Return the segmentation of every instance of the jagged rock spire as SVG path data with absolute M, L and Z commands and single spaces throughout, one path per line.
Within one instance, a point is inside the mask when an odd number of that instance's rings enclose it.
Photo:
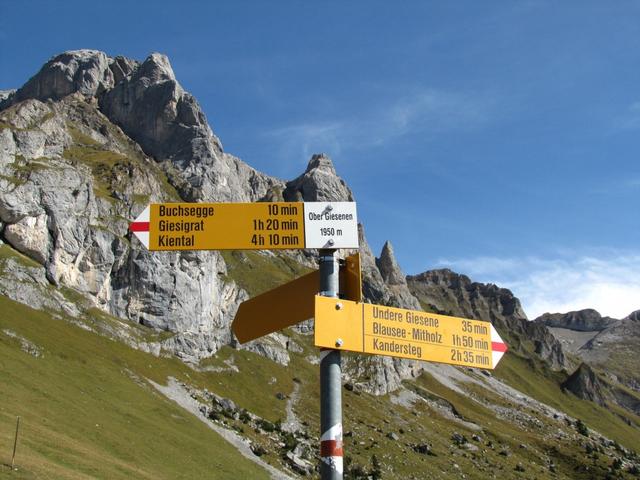
M 354 201 L 353 195 L 351 191 L 347 186 L 345 181 L 338 176 L 331 160 L 326 154 L 314 154 L 311 158 L 304 174 L 287 183 L 283 196 L 286 201 Z
M 376 264 L 385 282 L 389 285 L 406 285 L 406 278 L 398 264 L 390 241 L 386 241 L 383 247 L 379 258 L 376 259 Z

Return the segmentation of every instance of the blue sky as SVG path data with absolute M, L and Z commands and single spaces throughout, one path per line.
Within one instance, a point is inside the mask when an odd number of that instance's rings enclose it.
M 370 244 L 375 252 L 389 239 L 406 274 L 447 266 L 481 281 L 490 281 L 514 289 L 529 314 L 592 307 L 612 316 L 623 316 L 640 306 L 640 1 L 365 2 L 245 1 L 203 2 L 113 2 L 91 5 L 87 2 L 37 2 L 0 0 L 0 89 L 20 86 L 50 57 L 67 49 L 92 48 L 140 59 L 155 51 L 168 54 L 180 83 L 198 99 L 226 150 L 260 170 L 288 180 L 302 173 L 312 152 L 327 152 L 354 192 Z

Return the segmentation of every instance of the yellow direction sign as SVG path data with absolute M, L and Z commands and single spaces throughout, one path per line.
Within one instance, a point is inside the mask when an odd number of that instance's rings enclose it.
M 241 344 L 296 324 L 314 316 L 315 296 L 318 292 L 320 278 L 318 269 L 310 273 L 262 294 L 241 303 L 232 324 L 232 330 Z M 360 273 L 360 258 L 358 253 L 346 258 L 340 268 L 341 292 L 344 292 L 344 298 L 358 303 L 362 298 L 362 287 Z
M 150 204 L 131 225 L 130 229 L 149 250 L 288 249 L 319 248 L 358 248 L 357 214 L 354 202 L 258 202 L 253 203 L 182 203 Z
M 335 298 L 316 296 L 315 303 L 315 345 L 320 347 L 457 365 L 489 369 L 494 369 L 507 348 L 495 329 L 489 322 L 440 315 L 418 311 L 354 302 Z

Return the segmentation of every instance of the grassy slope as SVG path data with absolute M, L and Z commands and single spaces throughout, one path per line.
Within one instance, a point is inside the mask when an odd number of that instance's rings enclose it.
M 158 382 L 165 382 L 168 374 L 183 378 L 190 373 L 183 365 L 173 360 L 155 358 L 27 307 L 0 296 L 0 331 L 7 329 L 29 340 L 42 350 L 43 355 L 37 358 L 21 350 L 19 340 L 0 333 L 0 385 L 3 385 L 0 406 L 0 463 L 7 464 L 10 459 L 16 415 L 21 416 L 23 425 L 17 459 L 19 472 L 11 474 L 4 464 L 0 469 L 0 478 L 67 478 L 152 479 L 235 478 L 268 478 L 264 471 L 239 455 L 232 447 L 199 421 L 159 395 L 143 381 L 135 381 L 136 376 L 151 378 Z
M 163 384 L 169 375 L 231 399 L 243 407 L 273 422 L 284 419 L 286 402 L 275 397 L 277 393 L 291 394 L 295 380 L 300 386 L 300 398 L 294 409 L 312 436 L 319 432 L 318 368 L 304 359 L 317 353 L 310 337 L 291 333 L 292 338 L 305 349 L 301 354 L 292 353 L 290 367 L 283 367 L 254 354 L 225 347 L 216 356 L 201 363 L 201 367 L 218 371 L 195 371 L 174 359 L 155 358 L 0 297 L 0 332 L 7 327 L 45 349 L 43 358 L 36 358 L 19 350 L 19 342 L 0 333 L 0 384 L 9 386 L 0 405 L 0 463 L 9 462 L 15 414 L 24 417 L 24 435 L 18 458 L 22 471 L 10 478 L 199 478 L 219 473 L 220 478 L 257 478 L 265 474 L 239 456 L 210 430 L 147 387 L 138 385 L 130 377 L 150 378 Z M 371 471 L 373 455 L 382 463 L 383 478 L 453 478 L 464 472 L 466 478 L 483 479 L 498 471 L 501 478 L 601 478 L 612 462 L 604 453 L 587 458 L 584 451 L 585 438 L 575 434 L 575 428 L 560 421 L 536 417 L 546 428 L 515 424 L 482 405 L 491 403 L 511 408 L 510 402 L 479 386 L 467 387 L 479 403 L 442 385 L 427 375 L 405 385 L 427 399 L 448 401 L 463 418 L 482 426 L 476 452 L 452 444 L 451 435 L 457 431 L 470 439 L 475 431 L 442 415 L 425 403 L 411 409 L 394 405 L 388 396 L 377 397 L 343 389 L 345 439 L 346 463 Z M 631 448 L 640 443 L 639 433 L 610 411 L 561 392 L 558 386 L 563 377 L 532 361 L 508 354 L 493 374 L 522 391 L 585 422 L 589 426 Z M 282 259 L 275 260 L 257 255 L 235 256 L 229 264 L 229 276 L 256 293 L 302 273 Z M 272 448 L 262 458 L 278 466 L 281 454 L 269 439 L 244 426 L 244 434 L 254 442 Z M 85 323 L 93 327 L 119 321 L 101 313 Z M 415 452 L 413 445 L 430 442 L 435 457 Z M 563 429 L 566 440 L 549 442 L 550 433 Z M 241 422 L 225 419 L 234 428 L 243 429 Z M 550 458 L 557 467 L 552 475 L 546 462 Z M 386 436 L 392 432 L 400 437 L 395 441 Z M 524 466 L 526 473 L 515 470 L 519 463 Z M 238 374 L 229 368 L 230 363 L 240 370 Z M 0 478 L 8 472 L 0 466 Z
M 592 402 L 582 400 L 569 393 L 563 392 L 559 385 L 565 378 L 564 374 L 551 371 L 540 363 L 507 353 L 496 372 L 496 376 L 515 388 L 528 395 L 575 418 L 582 420 L 587 425 L 630 449 L 637 449 L 640 444 L 640 419 L 629 412 L 625 412 L 625 416 L 636 422 L 636 428 L 629 425 L 615 413 L 621 409 L 604 408 Z
M 275 287 L 286 283 L 311 271 L 309 268 L 302 266 L 292 259 L 284 255 L 265 255 L 255 251 L 244 251 L 235 250 L 221 252 L 228 269 L 228 276 L 253 297 Z

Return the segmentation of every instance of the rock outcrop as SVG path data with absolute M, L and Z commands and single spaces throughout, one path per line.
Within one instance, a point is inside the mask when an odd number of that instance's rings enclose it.
M 600 405 L 604 405 L 607 397 L 604 386 L 597 376 L 593 369 L 583 362 L 572 375 L 568 377 L 561 385 L 562 388 L 569 391 L 580 398 L 594 402 Z
M 395 298 L 395 306 L 417 310 L 422 310 L 420 303 L 410 291 L 408 287 L 405 275 L 402 271 L 396 259 L 391 243 L 388 240 L 384 245 L 381 252 L 380 257 L 376 258 L 375 263 L 385 284 Z
M 24 86 L 17 90 L 13 101 L 18 102 L 28 99 L 37 99 L 43 101 L 50 100 L 59 100 L 73 93 L 79 93 L 87 97 L 93 97 L 114 86 L 115 80 L 114 73 L 110 67 L 117 61 L 110 58 L 103 52 L 92 50 L 78 50 L 65 52 L 56 56 L 47 62 L 36 75 L 29 80 Z
M 563 328 L 576 331 L 587 332 L 601 331 L 618 321 L 610 317 L 602 317 L 595 309 L 586 309 L 578 311 L 574 311 L 566 313 L 545 313 L 533 321 L 544 324 L 548 327 Z
M 623 319 L 625 320 L 637 322 L 640 322 L 640 310 L 636 310 Z
M 381 252 L 380 257 L 376 259 L 376 264 L 381 274 L 384 281 L 389 285 L 406 285 L 406 279 L 397 262 L 392 245 L 388 240 L 384 245 Z

